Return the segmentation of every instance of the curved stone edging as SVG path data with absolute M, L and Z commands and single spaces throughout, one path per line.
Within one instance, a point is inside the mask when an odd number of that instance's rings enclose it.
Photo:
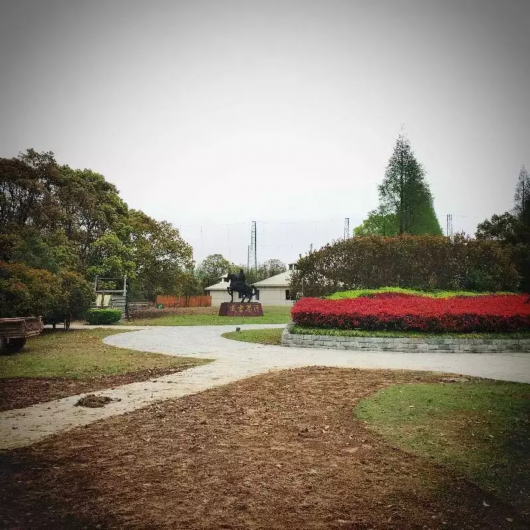
M 328 349 L 362 351 L 364 350 L 377 351 L 413 352 L 424 353 L 440 352 L 447 353 L 487 353 L 510 352 L 530 352 L 530 339 L 469 339 L 447 338 L 393 338 L 371 337 L 355 337 L 324 335 L 311 335 L 291 334 L 290 329 L 295 325 L 291 322 L 287 325 L 282 334 L 282 345 L 289 347 L 324 348 Z

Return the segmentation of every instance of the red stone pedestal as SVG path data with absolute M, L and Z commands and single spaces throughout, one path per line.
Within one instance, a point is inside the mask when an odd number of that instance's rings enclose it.
M 240 302 L 222 302 L 219 311 L 219 316 L 225 316 L 252 317 L 256 317 L 263 316 L 263 311 L 261 303 L 255 302 L 244 303 Z

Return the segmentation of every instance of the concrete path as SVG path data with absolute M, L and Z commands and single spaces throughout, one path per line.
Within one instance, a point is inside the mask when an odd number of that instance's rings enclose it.
M 221 338 L 222 333 L 235 330 L 235 326 L 152 327 L 106 337 L 105 342 L 111 345 L 148 352 L 213 359 L 215 362 L 148 381 L 124 385 L 113 390 L 98 391 L 97 394 L 119 399 L 103 407 L 93 409 L 73 406 L 83 394 L 25 408 L 0 413 L 0 450 L 28 445 L 50 435 L 112 416 L 126 413 L 158 401 L 197 393 L 207 389 L 273 370 L 309 366 L 365 368 L 407 369 L 454 373 L 510 381 L 530 383 L 530 353 L 471 354 L 455 353 L 410 353 L 337 351 L 325 349 L 286 348 L 245 343 Z M 284 325 L 240 325 L 241 329 L 280 328 Z

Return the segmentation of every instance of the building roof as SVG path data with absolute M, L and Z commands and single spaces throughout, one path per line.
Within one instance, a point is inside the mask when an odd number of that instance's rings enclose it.
M 254 285 L 258 288 L 263 287 L 289 287 L 292 273 L 292 271 L 287 271 L 255 283 Z
M 226 290 L 229 285 L 229 283 L 224 281 L 221 281 L 213 285 L 206 287 L 205 288 L 206 291 L 212 291 L 210 290 L 216 291 L 223 290 L 221 291 L 226 291 Z
M 289 287 L 292 273 L 292 269 L 288 271 L 284 272 L 253 284 L 258 288 L 263 287 L 265 288 L 270 287 L 280 287 L 287 288 Z M 220 282 L 205 288 L 206 291 L 225 291 L 229 285 L 229 283 L 224 281 L 220 281 Z

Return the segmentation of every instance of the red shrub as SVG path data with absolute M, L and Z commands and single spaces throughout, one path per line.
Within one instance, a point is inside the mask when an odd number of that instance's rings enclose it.
M 399 296 L 388 298 L 361 298 L 338 300 L 331 300 L 311 298 L 303 298 L 294 305 L 291 313 L 294 322 L 299 325 L 317 327 L 347 329 L 418 331 L 433 332 L 455 332 L 459 333 L 478 332 L 510 332 L 530 330 L 530 304 L 525 304 L 525 295 L 493 295 L 479 297 L 438 299 L 423 297 Z

